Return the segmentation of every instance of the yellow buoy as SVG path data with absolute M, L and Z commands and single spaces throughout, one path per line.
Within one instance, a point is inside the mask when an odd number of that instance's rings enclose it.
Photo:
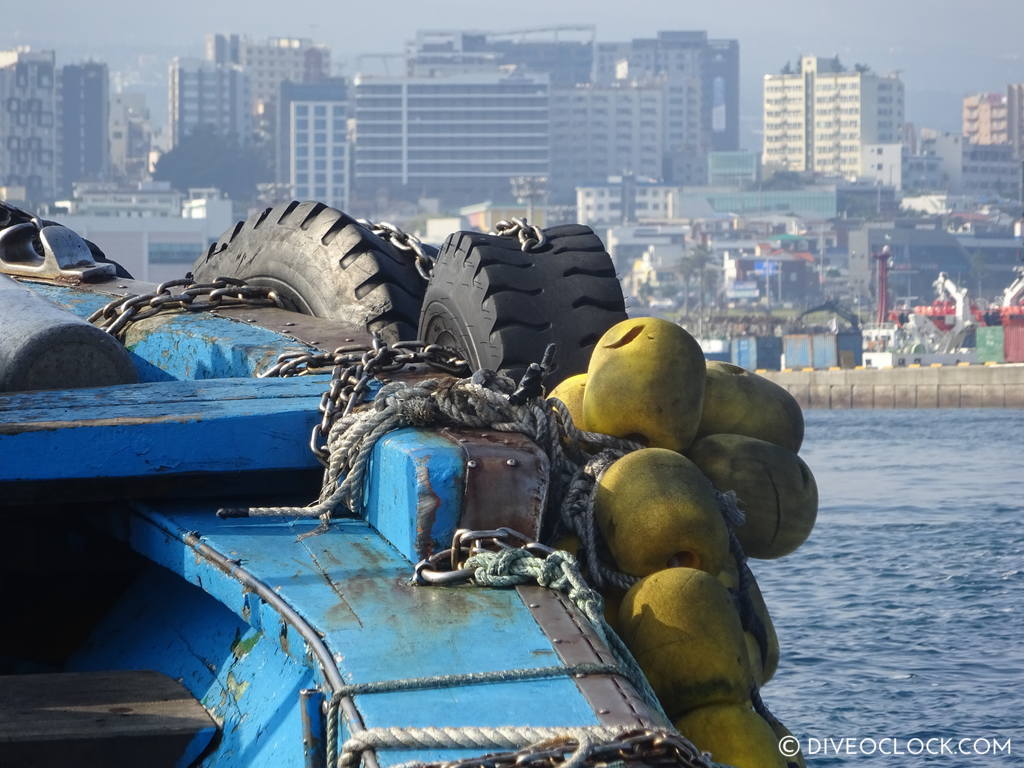
M 675 727 L 687 738 L 703 751 L 709 752 L 715 762 L 738 768 L 788 768 L 786 761 L 779 751 L 778 739 L 769 724 L 755 712 L 749 703 L 704 706 L 693 710 L 676 720 Z
M 720 361 L 708 361 L 706 383 L 701 420 L 697 438 L 712 434 L 739 434 L 764 440 L 796 452 L 801 448 L 804 431 L 804 421 L 801 409 L 794 397 L 784 388 L 765 378 L 740 367 Z
M 565 404 L 573 420 L 574 425 L 579 429 L 586 430 L 583 415 L 583 401 L 587 378 L 587 373 L 581 373 L 569 377 L 561 382 L 548 394 L 548 398 L 557 398 Z
M 753 682 L 742 628 L 730 594 L 714 577 L 700 570 L 678 567 L 663 570 L 646 577 L 633 586 L 623 600 L 619 616 L 620 633 L 643 670 L 668 715 L 675 718 L 696 707 L 717 703 L 740 703 L 748 701 Z
M 747 556 L 765 559 L 778 558 L 792 552 L 804 542 L 810 534 L 816 518 L 818 501 L 817 487 L 809 468 L 795 453 L 772 443 L 740 435 L 718 434 L 702 438 L 693 445 L 687 454 L 720 491 L 735 490 L 747 521 L 735 530 Z
M 643 317 L 622 321 L 611 328 L 598 341 L 590 361 L 583 405 L 585 423 L 590 430 L 625 438 L 636 439 L 648 446 L 683 451 L 692 443 L 699 424 L 705 385 L 705 360 L 698 343 L 680 326 L 658 318 Z
M 614 462 L 599 479 L 595 500 L 595 515 L 598 525 L 618 568 L 631 575 L 642 577 L 671 566 L 683 566 L 717 574 L 730 557 L 728 530 L 719 510 L 714 487 L 692 462 L 676 452 L 660 448 L 649 448 L 630 453 Z

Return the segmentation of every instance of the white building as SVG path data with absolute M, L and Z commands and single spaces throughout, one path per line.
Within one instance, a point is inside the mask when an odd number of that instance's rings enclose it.
M 350 189 L 349 172 L 349 145 L 347 131 L 347 102 L 343 100 L 296 100 L 289 103 L 288 131 L 290 152 L 289 180 L 294 198 L 301 200 L 316 200 L 342 210 L 347 209 Z
M 25 47 L 16 50 L 0 51 L 0 186 L 23 187 L 28 201 L 35 203 L 51 202 L 56 192 L 58 160 L 57 155 L 57 109 L 54 55 L 52 51 L 31 51 Z
M 683 189 L 678 186 L 661 184 L 646 180 L 623 176 L 609 178 L 606 184 L 576 187 L 577 222 L 591 226 L 605 224 L 630 223 L 654 221 L 664 221 L 677 218 L 677 211 Z
M 866 144 L 861 145 L 861 161 L 859 173 L 860 177 L 874 182 L 878 184 L 892 187 L 897 190 L 902 189 L 903 145 L 898 143 L 884 144 Z
M 847 71 L 837 60 L 804 55 L 801 59 L 798 73 L 765 74 L 763 86 L 763 117 L 764 133 L 763 162 L 764 166 L 793 171 L 813 171 L 852 178 L 859 174 L 862 161 L 861 149 L 864 144 L 900 144 L 904 115 L 904 87 L 897 74 L 880 76 L 863 67 Z
M 235 64 L 224 64 L 196 59 L 174 58 L 169 67 L 169 117 L 172 148 L 199 126 L 210 126 L 223 136 L 232 137 L 243 144 L 248 141 L 252 128 L 249 78 L 244 68 Z
M 192 190 L 188 200 L 157 185 L 157 189 L 130 191 L 122 194 L 115 191 L 94 189 L 83 193 L 83 197 L 69 214 L 55 214 L 53 218 L 99 246 L 109 258 L 123 265 L 135 279 L 157 283 L 183 277 L 191 268 L 196 259 L 234 223 L 231 203 L 214 190 Z

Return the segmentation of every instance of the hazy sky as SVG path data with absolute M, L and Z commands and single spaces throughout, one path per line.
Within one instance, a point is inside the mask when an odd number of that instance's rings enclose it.
M 207 31 L 238 32 L 256 36 L 309 36 L 332 46 L 335 58 L 351 74 L 357 54 L 369 52 L 398 52 L 418 28 L 510 29 L 572 23 L 595 23 L 599 41 L 652 35 L 659 29 L 707 29 L 712 36 L 738 38 L 741 46 L 742 106 L 745 141 L 751 145 L 760 122 L 760 76 L 802 52 L 839 56 L 848 64 L 864 61 L 878 71 L 902 70 L 908 93 L 907 117 L 919 124 L 953 129 L 959 126 L 959 99 L 968 91 L 1003 90 L 1007 82 L 1024 82 L 1024 0 L 716 0 L 670 2 L 666 0 L 521 0 L 516 3 L 491 4 L 480 0 L 439 0 L 435 2 L 331 2 L 252 0 L 34 0 L 30 2 L 2 1 L 16 11 L 3 10 L 0 48 L 18 44 L 55 48 L 64 62 L 90 56 L 120 66 L 143 53 L 158 61 L 176 53 L 199 53 L 203 36 Z

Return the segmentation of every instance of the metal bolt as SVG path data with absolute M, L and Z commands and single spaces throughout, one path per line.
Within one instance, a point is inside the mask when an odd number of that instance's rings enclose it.
M 348 342 L 352 342 L 355 340 L 352 338 L 347 338 L 343 341 Z
M 285 334 L 289 334 L 294 333 L 289 329 L 283 329 L 282 328 L 281 333 Z
M 517 467 L 519 464 L 519 460 L 514 457 L 510 457 L 505 462 L 507 466 L 512 467 Z
M 536 603 L 532 603 L 528 605 L 529 608 L 534 609 L 539 608 L 541 604 Z
M 256 319 L 251 317 L 247 318 L 246 317 L 246 321 L 251 323 L 256 322 Z
M 293 322 L 287 322 L 283 324 L 286 326 L 293 326 L 296 324 Z
M 467 467 L 471 468 L 475 468 L 478 467 L 479 462 L 475 459 L 470 459 L 467 463 Z
M 610 710 L 601 708 L 596 712 L 601 715 L 605 715 L 610 714 Z
M 561 639 L 557 638 L 553 638 L 552 641 L 555 644 L 560 644 L 564 641 Z
M 126 284 L 119 284 L 117 287 L 121 289 L 124 289 L 128 287 Z

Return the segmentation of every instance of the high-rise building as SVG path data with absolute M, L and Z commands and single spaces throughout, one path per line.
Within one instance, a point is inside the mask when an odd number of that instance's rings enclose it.
M 107 64 L 98 62 L 90 62 L 78 65 L 66 65 L 58 71 L 58 194 L 69 195 L 75 182 L 106 180 L 110 171 L 109 122 L 109 80 Z
M 146 103 L 145 94 L 140 92 L 123 92 L 114 94 L 110 98 L 110 121 L 109 125 L 111 169 L 114 177 L 123 182 L 136 182 L 144 179 L 148 170 L 149 156 L 152 144 L 152 133 L 149 110 Z
M 1008 141 L 1013 147 L 1017 158 L 1024 161 L 1024 83 L 1007 85 L 1007 115 Z
M 523 30 L 493 31 L 428 30 L 418 31 L 415 40 L 408 44 L 406 56 L 407 75 L 415 77 L 433 77 L 484 72 L 513 67 L 530 72 L 548 74 L 552 87 L 564 87 L 589 82 L 593 63 L 595 29 L 594 25 L 575 25 Z
M 255 40 L 237 35 L 209 34 L 206 38 L 206 60 L 218 64 L 243 66 L 249 79 L 250 95 L 250 108 L 257 122 L 269 129 L 275 122 L 275 105 L 281 83 L 287 81 L 295 83 L 314 83 L 330 76 L 331 53 L 329 48 L 308 38 L 272 37 L 265 40 Z
M 242 144 L 247 143 L 250 137 L 252 123 L 251 118 L 249 80 L 244 68 L 238 65 L 191 59 L 174 58 L 170 66 L 169 79 L 169 117 L 171 137 L 171 146 L 175 146 L 192 131 L 201 126 L 208 126 L 224 136 L 232 138 Z
M 55 197 L 57 178 L 57 109 L 54 55 L 53 51 L 31 51 L 27 48 L 9 51 L 0 51 L 0 187 L 24 187 L 27 202 L 35 204 L 49 202 Z
M 518 176 L 550 176 L 549 81 L 547 75 L 481 73 L 432 78 L 398 78 L 357 76 L 354 81 L 355 111 L 354 189 L 363 200 L 385 198 L 412 199 L 431 197 L 462 204 L 475 199 L 506 199 L 511 197 L 510 178 Z
M 280 184 L 292 186 L 293 148 L 294 141 L 291 103 L 296 101 L 308 103 L 315 102 L 330 105 L 332 119 L 337 111 L 333 108 L 340 104 L 344 106 L 341 117 L 334 120 L 335 124 L 350 117 L 349 102 L 349 88 L 343 78 L 329 78 L 317 83 L 296 83 L 289 81 L 282 82 L 276 100 L 279 107 L 277 124 L 274 131 L 275 137 L 275 180 Z M 339 132 L 332 126 L 332 135 Z
M 739 49 L 737 40 L 711 40 L 704 31 L 660 31 L 655 38 L 618 42 L 598 43 L 595 48 L 593 80 L 596 84 L 606 84 L 617 81 L 662 82 L 667 90 L 664 133 L 666 142 L 665 177 L 676 183 L 699 184 L 704 182 L 707 152 L 711 150 L 734 150 L 739 148 Z
M 764 138 L 763 166 L 792 171 L 812 171 L 855 178 L 860 172 L 863 144 L 893 144 L 901 142 L 904 119 L 904 87 L 897 74 L 879 76 L 861 65 L 853 70 L 845 69 L 836 58 L 802 56 L 797 72 L 790 71 L 789 64 L 781 74 L 764 75 L 763 94 Z
M 329 94 L 296 94 L 287 102 L 287 127 L 289 138 L 289 183 L 293 198 L 301 200 L 314 199 L 339 209 L 347 209 L 350 189 L 349 168 L 349 143 L 347 133 L 348 103 L 343 89 L 333 97 Z
M 980 93 L 969 95 L 963 99 L 962 118 L 962 132 L 971 143 L 985 145 L 1009 143 L 1007 96 L 999 93 Z
M 575 187 L 605 182 L 609 176 L 620 175 L 651 179 L 662 179 L 665 149 L 664 120 L 666 90 L 663 84 L 655 83 L 644 85 L 633 82 L 620 82 L 606 86 L 588 85 L 553 91 L 551 102 L 551 202 L 570 203 L 575 199 Z

